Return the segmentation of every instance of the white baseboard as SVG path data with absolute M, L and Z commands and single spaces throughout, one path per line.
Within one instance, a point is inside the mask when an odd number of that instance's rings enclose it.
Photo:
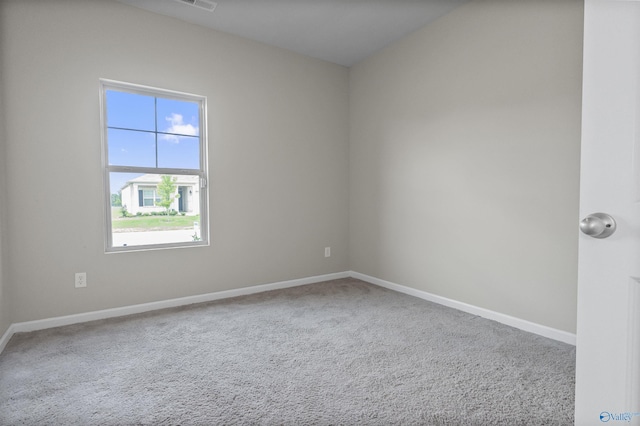
M 575 346 L 576 344 L 576 335 L 571 333 L 549 327 L 511 316 L 439 296 L 430 293 L 404 286 L 380 279 L 356 272 L 351 271 L 350 276 L 385 288 L 413 296 L 436 303 L 485 318 L 499 322 L 512 327 L 516 328 Z
M 14 324 L 11 324 L 4 334 L 0 338 L 0 354 L 3 351 L 10 339 L 12 337 L 15 332 L 14 328 Z
M 350 276 L 348 272 L 334 273 L 260 285 L 179 298 L 103 310 L 31 321 L 11 324 L 0 340 L 0 353 L 2 352 L 12 335 L 19 332 L 27 332 L 74 324 L 141 313 L 150 311 L 211 301 L 246 295 L 268 291 L 293 287 L 342 278 L 346 278 Z
M 13 334 L 19 332 L 27 332 L 91 321 L 123 316 L 174 307 L 217 300 L 298 286 L 336 279 L 352 277 L 386 288 L 496 321 L 513 327 L 572 345 L 576 345 L 576 335 L 482 308 L 383 280 L 353 271 L 349 271 L 309 277 L 211 293 L 109 309 L 32 321 L 11 324 L 7 330 L 0 339 L 0 353 L 3 351 Z

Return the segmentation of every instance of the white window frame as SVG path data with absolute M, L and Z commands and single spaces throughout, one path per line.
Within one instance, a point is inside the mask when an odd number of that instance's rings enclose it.
M 101 141 L 102 147 L 102 164 L 104 188 L 105 222 L 105 253 L 111 253 L 204 246 L 209 246 L 209 205 L 207 185 L 208 179 L 207 155 L 208 151 L 207 124 L 207 98 L 204 96 L 141 85 L 100 78 Z M 113 166 L 109 164 L 107 114 L 106 94 L 107 90 L 113 90 L 162 98 L 195 102 L 199 103 L 199 150 L 200 160 L 199 169 L 160 168 L 152 167 Z M 199 240 L 195 241 L 115 247 L 113 245 L 110 178 L 111 172 L 171 175 L 194 175 L 199 176 L 200 186 L 199 197 L 200 207 Z

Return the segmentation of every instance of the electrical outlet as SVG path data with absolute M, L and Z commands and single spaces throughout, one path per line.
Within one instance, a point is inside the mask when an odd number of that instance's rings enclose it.
M 86 272 L 75 273 L 75 287 L 78 288 L 82 288 L 87 287 L 87 276 Z
M 326 258 L 331 256 L 331 248 L 329 247 L 325 247 L 325 251 L 324 255 Z

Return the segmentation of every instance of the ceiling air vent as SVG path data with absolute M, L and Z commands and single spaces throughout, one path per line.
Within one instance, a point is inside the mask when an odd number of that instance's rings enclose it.
M 204 10 L 206 10 L 210 12 L 213 12 L 217 5 L 218 4 L 207 0 L 175 0 L 176 2 L 185 4 L 200 8 Z

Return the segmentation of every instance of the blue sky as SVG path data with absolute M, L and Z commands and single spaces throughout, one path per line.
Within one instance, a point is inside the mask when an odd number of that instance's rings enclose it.
M 195 102 L 176 100 L 110 90 L 106 90 L 108 135 L 109 165 L 193 169 L 200 169 L 199 146 L 199 104 Z M 111 192 L 116 194 L 126 181 L 140 174 L 120 173 L 111 173 L 110 181 Z

